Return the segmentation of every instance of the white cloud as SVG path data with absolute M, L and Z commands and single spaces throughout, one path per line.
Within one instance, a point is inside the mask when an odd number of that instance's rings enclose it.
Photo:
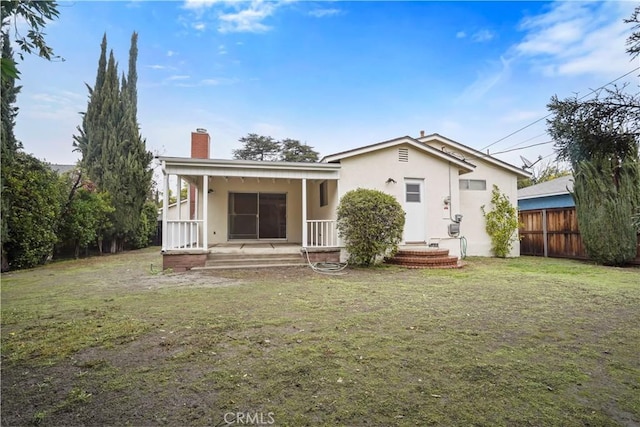
M 631 69 L 629 58 L 625 51 L 625 43 L 631 27 L 622 20 L 629 16 L 633 7 L 632 2 L 608 2 L 592 3 L 564 2 L 554 3 L 548 11 L 540 15 L 529 17 L 523 20 L 520 27 L 525 33 L 523 40 L 514 46 L 513 50 L 515 54 L 530 62 L 534 69 L 547 76 L 593 74 L 609 77 L 618 73 L 622 73 Z
M 226 55 L 228 53 L 226 49 L 225 45 L 222 44 L 218 46 L 218 54 L 221 55 Z
M 458 31 L 456 34 L 456 38 L 464 38 L 468 35 L 463 31 Z
M 292 2 L 290 1 L 269 1 L 263 0 L 241 1 L 219 0 L 186 0 L 182 7 L 190 12 L 191 18 L 182 17 L 178 18 L 188 26 L 200 31 L 215 26 L 220 33 L 245 32 L 257 33 L 269 31 L 272 27 L 264 22 L 274 14 L 277 9 Z
M 177 52 L 175 52 L 171 50 L 169 50 L 166 55 L 169 57 L 171 57 L 177 54 L 175 53 Z
M 261 1 L 253 1 L 247 8 L 231 13 L 223 13 L 218 16 L 220 23 L 218 30 L 223 33 L 234 32 L 254 32 L 252 33 L 266 32 L 272 28 L 262 22 L 267 18 L 273 14 L 277 6 L 277 3 L 268 3 Z
M 149 65 L 148 67 L 155 70 L 159 70 L 166 69 L 167 67 L 162 65 L 154 64 L 153 65 Z
M 342 13 L 343 12 L 339 9 L 332 8 L 328 9 L 315 9 L 311 11 L 308 12 L 309 15 L 315 17 L 319 18 L 338 15 Z
M 495 36 L 495 33 L 487 29 L 483 29 L 478 31 L 471 36 L 472 41 L 477 42 L 484 42 L 492 40 Z
M 166 80 L 168 81 L 185 80 L 190 79 L 190 76 L 188 75 L 171 75 L 173 76 L 169 76 Z
M 478 73 L 478 78 L 464 90 L 458 101 L 464 103 L 476 101 L 481 98 L 490 91 L 493 87 L 506 80 L 510 75 L 512 59 L 508 59 L 504 57 L 500 57 L 500 62 L 496 61 L 488 64 L 489 71 L 488 69 Z
M 223 1 L 221 0 L 185 0 L 183 8 L 188 9 L 200 9 L 207 8 L 217 3 L 221 3 Z

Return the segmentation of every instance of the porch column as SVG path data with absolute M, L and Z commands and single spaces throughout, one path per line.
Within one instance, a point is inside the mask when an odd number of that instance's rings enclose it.
M 163 171 L 163 179 L 164 183 L 163 198 L 162 221 L 162 249 L 163 251 L 167 249 L 168 228 L 167 225 L 168 214 L 169 194 L 169 178 L 167 173 Z
M 307 247 L 307 233 L 308 229 L 307 224 L 307 181 L 305 177 L 302 180 L 302 247 L 305 248 Z
M 208 251 L 208 194 L 209 186 L 208 182 L 209 176 L 204 174 L 203 179 L 203 195 L 202 199 L 203 201 L 202 205 L 203 219 L 202 217 L 203 223 L 203 246 L 205 251 Z
M 181 176 L 177 174 L 177 195 L 176 199 L 177 211 L 177 219 L 179 220 L 183 219 L 181 217 Z

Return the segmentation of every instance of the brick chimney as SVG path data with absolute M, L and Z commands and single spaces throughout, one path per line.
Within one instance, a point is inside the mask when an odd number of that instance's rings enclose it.
M 425 132 L 424 130 L 420 130 L 420 137 L 424 137 L 425 136 Z
M 191 133 L 191 158 L 206 159 L 210 158 L 210 136 L 206 129 L 198 128 L 196 131 Z M 189 206 L 191 220 L 195 219 L 195 211 L 196 189 L 197 188 L 190 184 L 190 208 Z

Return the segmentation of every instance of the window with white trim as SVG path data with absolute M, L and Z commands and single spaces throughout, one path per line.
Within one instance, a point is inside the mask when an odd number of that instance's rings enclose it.
M 485 191 L 487 187 L 486 186 L 486 180 L 466 179 L 460 179 L 459 182 L 459 189 L 462 190 L 481 191 Z

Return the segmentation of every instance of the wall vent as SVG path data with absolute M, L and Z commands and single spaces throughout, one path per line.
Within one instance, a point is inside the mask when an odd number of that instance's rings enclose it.
M 409 158 L 409 155 L 408 148 L 399 148 L 398 151 L 398 160 L 401 162 L 408 162 Z

